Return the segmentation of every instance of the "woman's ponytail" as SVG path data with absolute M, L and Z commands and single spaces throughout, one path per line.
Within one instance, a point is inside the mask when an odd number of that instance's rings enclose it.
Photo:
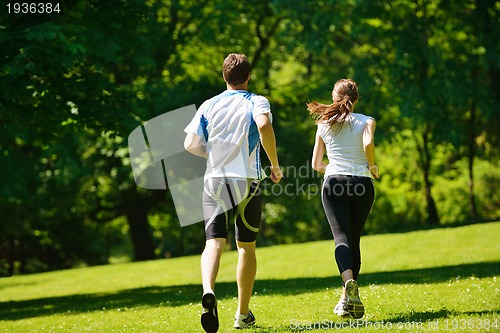
M 343 126 L 345 121 L 349 119 L 349 115 L 354 109 L 354 105 L 358 99 L 358 92 L 355 81 L 349 79 L 342 79 L 337 81 L 332 92 L 333 103 L 328 105 L 319 103 L 314 101 L 307 103 L 308 110 L 317 123 L 326 123 L 335 131 L 335 135 L 339 133 Z

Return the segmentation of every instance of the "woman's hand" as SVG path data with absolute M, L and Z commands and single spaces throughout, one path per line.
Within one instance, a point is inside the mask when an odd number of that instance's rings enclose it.
M 379 179 L 379 171 L 378 166 L 374 165 L 370 166 L 368 166 L 368 168 L 370 172 L 373 176 L 373 177 L 377 179 L 378 177 Z

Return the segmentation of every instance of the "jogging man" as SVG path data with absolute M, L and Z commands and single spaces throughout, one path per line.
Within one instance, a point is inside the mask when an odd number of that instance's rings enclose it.
M 250 63 L 244 54 L 229 54 L 223 62 L 223 77 L 226 84 L 226 91 L 206 101 L 201 105 L 192 121 L 184 130 L 187 134 L 184 144 L 185 149 L 195 155 L 207 158 L 207 166 L 204 178 L 203 210 L 205 226 L 206 243 L 201 258 L 201 268 L 203 289 L 201 322 L 205 331 L 209 333 L 217 332 L 219 325 L 216 300 L 214 290 L 221 257 L 226 245 L 229 216 L 234 216 L 236 241 L 239 254 L 237 269 L 238 303 L 234 324 L 234 328 L 245 328 L 255 323 L 255 318 L 249 308 L 249 304 L 256 275 L 256 240 L 261 218 L 261 198 L 258 184 L 265 176 L 261 167 L 260 146 L 262 145 L 270 161 L 271 180 L 275 183 L 279 182 L 282 176 L 277 157 L 275 136 L 272 124 L 272 116 L 269 103 L 266 98 L 247 91 L 250 74 Z

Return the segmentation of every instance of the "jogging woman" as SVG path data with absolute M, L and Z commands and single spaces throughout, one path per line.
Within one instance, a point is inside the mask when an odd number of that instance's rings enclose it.
M 317 130 L 312 159 L 312 168 L 324 174 L 324 181 L 322 189 L 322 202 L 335 242 L 335 258 L 343 283 L 343 291 L 340 299 L 334 310 L 337 315 L 342 316 L 350 314 L 352 318 L 361 318 L 364 314 L 364 307 L 359 296 L 357 280 L 361 265 L 360 242 L 360 237 L 374 201 L 375 194 L 372 178 L 378 178 L 378 169 L 375 163 L 375 154 L 374 135 L 376 124 L 374 118 L 354 112 L 354 106 L 358 100 L 358 89 L 355 82 L 350 79 L 341 79 L 335 83 L 332 95 L 333 103 L 328 105 L 313 102 L 307 103 L 308 110 L 317 122 Z M 325 152 L 328 158 L 328 165 L 323 160 Z

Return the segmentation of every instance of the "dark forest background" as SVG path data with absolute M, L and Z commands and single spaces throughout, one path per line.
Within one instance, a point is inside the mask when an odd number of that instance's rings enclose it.
M 252 64 L 251 91 L 265 96 L 271 101 L 280 159 L 285 175 L 280 190 L 267 183 L 262 228 L 257 242 L 261 246 L 332 238 L 315 186 L 320 186 L 322 180 L 309 166 L 316 126 L 304 107 L 308 100 L 330 103 L 332 86 L 339 78 L 352 78 L 359 84 L 360 98 L 356 110 L 377 119 L 376 146 L 381 179 L 376 182 L 377 198 L 365 230 L 367 234 L 391 232 L 491 221 L 500 219 L 499 171 L 500 69 L 500 1 L 487 0 L 441 0 L 247 1 L 103 0 L 81 1 L 59 1 L 61 12 L 48 14 L 13 14 L 3 5 L 0 18 L 0 276 L 135 260 L 146 260 L 200 253 L 204 245 L 203 223 L 180 228 L 169 191 L 141 190 L 134 183 L 126 137 L 142 122 L 185 105 L 197 105 L 226 88 L 221 76 L 221 64 L 227 53 L 246 53 Z

